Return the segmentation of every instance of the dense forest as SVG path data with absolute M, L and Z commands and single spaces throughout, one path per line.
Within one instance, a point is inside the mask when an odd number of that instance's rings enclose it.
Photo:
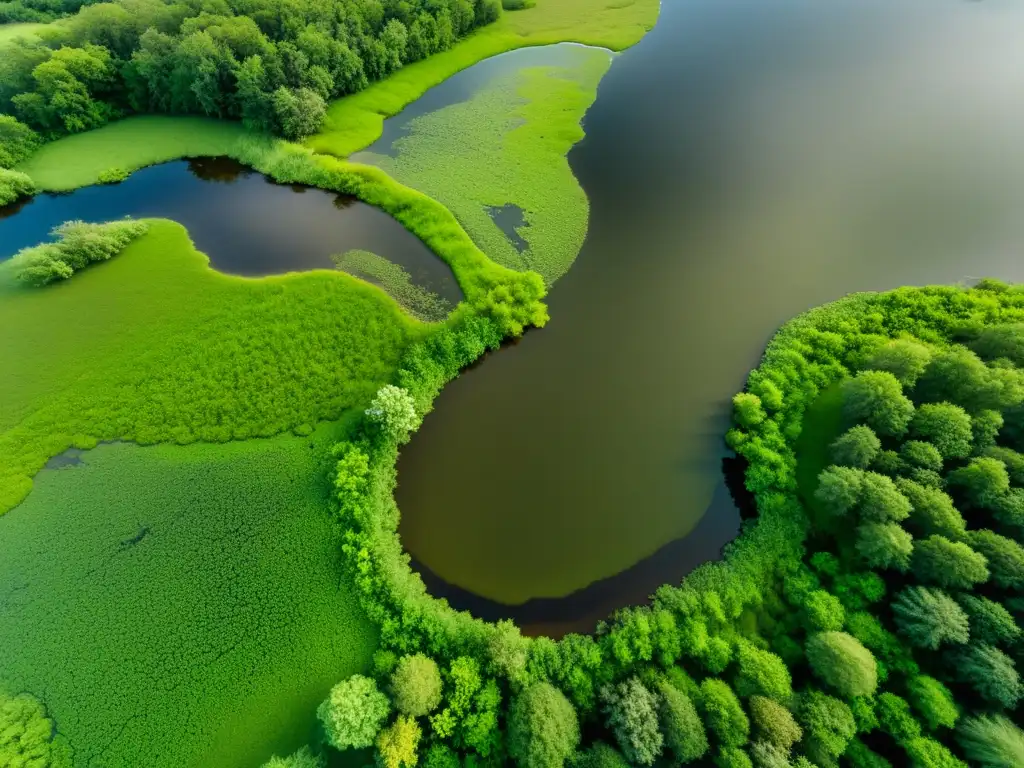
M 26 128 L 47 139 L 95 128 L 111 120 L 134 113 L 191 114 L 240 119 L 254 130 L 275 131 L 291 139 L 309 135 L 320 127 L 328 100 L 360 90 L 406 64 L 446 49 L 475 27 L 495 21 L 502 11 L 499 0 L 369 0 L 321 2 L 302 0 L 220 0 L 208 2 L 164 2 L 160 0 L 120 0 L 83 7 L 80 12 L 39 33 L 43 40 L 15 40 L 6 46 L 0 59 L 0 114 L 0 155 L 8 167 L 26 156 L 36 142 Z
M 985 280 L 978 288 L 902 289 L 885 294 L 855 296 L 800 316 L 781 330 L 735 403 L 735 422 L 727 441 L 748 463 L 745 483 L 757 507 L 723 562 L 702 566 L 679 586 L 663 585 L 650 605 L 622 610 L 590 636 L 527 639 L 511 623 L 485 624 L 429 596 L 402 552 L 393 497 L 395 457 L 446 380 L 503 337 L 490 319 L 469 319 L 412 348 L 396 384 L 382 388 L 367 414 L 361 437 L 338 445 L 335 488 L 347 559 L 368 613 L 383 630 L 372 676 L 355 676 L 338 684 L 320 709 L 327 749 L 375 748 L 387 768 L 498 764 L 510 758 L 526 768 L 684 764 L 710 760 L 724 768 L 830 768 L 843 762 L 856 768 L 1010 766 L 1024 764 L 1024 739 L 1015 710 L 1024 691 L 1017 671 L 1024 649 L 1019 625 L 1024 609 L 1024 372 L 1024 290 Z M 272 765 L 317 765 L 318 746 Z

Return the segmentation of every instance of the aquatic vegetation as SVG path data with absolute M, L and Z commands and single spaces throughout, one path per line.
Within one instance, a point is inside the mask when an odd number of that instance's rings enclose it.
M 289 436 L 216 445 L 138 447 L 128 444 L 105 445 L 69 458 L 62 468 L 42 471 L 28 500 L 0 519 L 0 601 L 5 607 L 0 629 L 0 690 L 28 691 L 42 700 L 61 740 L 73 747 L 76 765 L 138 766 L 140 754 L 150 766 L 216 765 L 220 768 L 251 768 L 275 753 L 288 754 L 310 739 L 315 729 L 315 708 L 338 679 L 367 668 L 377 642 L 376 631 L 358 608 L 351 582 L 339 572 L 340 535 L 326 511 L 328 450 L 340 429 L 327 424 L 308 437 Z
M 380 286 L 406 310 L 415 317 L 426 322 L 435 322 L 443 320 L 452 310 L 451 304 L 433 292 L 412 283 L 410 275 L 403 267 L 375 254 L 361 250 L 352 250 L 343 254 L 333 255 L 332 259 L 340 270 Z
M 395 157 L 373 153 L 361 153 L 357 160 L 378 166 L 403 183 L 430 195 L 452 211 L 479 247 L 492 259 L 509 268 L 536 270 L 549 285 L 566 272 L 577 255 L 586 236 L 589 207 L 587 198 L 571 170 L 565 155 L 584 136 L 580 121 L 596 95 L 597 85 L 611 63 L 611 55 L 603 50 L 576 48 L 566 52 L 570 62 L 562 66 L 528 68 L 494 79 L 463 103 L 448 106 L 412 120 L 408 133 L 394 143 Z M 512 204 L 523 212 L 524 224 L 515 231 L 528 247 L 518 250 L 487 211 Z
M 148 223 L 141 221 L 124 220 L 102 224 L 92 224 L 79 221 L 67 222 L 55 228 L 51 234 L 57 238 L 55 242 L 43 244 L 21 250 L 9 260 L 0 264 L 0 273 L 28 285 L 39 287 L 70 278 L 78 271 L 92 264 L 108 260 L 120 252 L 131 242 L 144 234 L 148 228 Z

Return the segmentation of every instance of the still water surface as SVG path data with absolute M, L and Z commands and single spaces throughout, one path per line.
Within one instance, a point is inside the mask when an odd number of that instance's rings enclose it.
M 800 311 L 854 291 L 972 280 L 985 275 L 1024 281 L 1024 6 L 1016 0 L 670 0 L 656 27 L 641 43 L 615 59 L 584 122 L 587 138 L 570 153 L 570 163 L 591 200 L 590 231 L 579 260 L 550 293 L 551 322 L 449 384 L 398 464 L 401 536 L 435 590 L 489 617 L 516 616 L 531 631 L 591 628 L 598 617 L 713 558 L 739 525 L 722 483 L 723 435 L 729 402 L 775 328 Z
M 0 259 L 8 258 L 22 248 L 46 241 L 51 228 L 74 218 L 98 223 L 128 216 L 169 218 L 184 225 L 198 249 L 208 255 L 214 268 L 225 273 L 253 276 L 317 269 L 335 269 L 331 256 L 353 249 L 369 250 L 402 266 L 410 274 L 412 282 L 456 303 L 463 297 L 450 268 L 423 243 L 389 215 L 354 198 L 308 187 L 276 184 L 264 176 L 227 158 L 205 158 L 172 162 L 140 170 L 120 184 L 89 187 L 59 195 L 42 194 L 22 204 L 0 208 Z

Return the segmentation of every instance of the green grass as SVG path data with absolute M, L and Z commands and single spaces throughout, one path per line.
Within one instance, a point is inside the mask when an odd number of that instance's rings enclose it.
M 0 48 L 17 39 L 22 38 L 30 40 L 37 39 L 36 32 L 48 26 L 47 23 L 23 22 L 25 23 L 16 23 L 0 24 Z
M 143 167 L 184 157 L 228 155 L 246 133 L 239 123 L 194 117 L 139 116 L 109 124 L 100 129 L 70 136 L 47 144 L 17 167 L 28 174 L 40 189 L 50 191 L 64 191 L 99 182 L 103 173 L 116 168 L 132 172 Z
M 339 269 L 349 274 L 379 286 L 393 298 L 407 311 L 415 317 L 426 322 L 434 322 L 444 320 L 452 309 L 451 303 L 423 287 L 413 284 L 409 273 L 401 266 L 368 251 L 355 249 L 342 254 L 333 255 L 332 258 Z
M 82 455 L 83 464 L 40 472 L 34 492 L 22 505 L 0 519 L 0 605 L 0 690 L 29 692 L 41 699 L 81 766 L 172 768 L 255 768 L 273 753 L 288 754 L 315 735 L 315 708 L 336 681 L 366 668 L 378 640 L 340 566 L 340 532 L 328 516 L 327 449 L 342 430 L 328 423 L 306 437 L 285 436 L 219 445 L 167 446 L 102 445 Z
M 412 120 L 409 134 L 395 141 L 396 158 L 363 152 L 356 159 L 378 166 L 402 183 L 425 192 L 452 211 L 480 248 L 495 261 L 513 269 L 538 271 L 550 285 L 568 270 L 583 244 L 586 235 L 589 207 L 587 197 L 573 174 L 565 154 L 584 134 L 579 122 L 595 98 L 597 86 L 610 65 L 612 55 L 605 51 L 580 47 L 566 52 L 572 62 L 563 66 L 528 68 L 497 78 L 465 102 L 449 106 Z M 487 208 L 513 204 L 522 210 L 526 225 L 516 230 L 529 247 L 520 254 L 487 212 Z
M 799 494 L 808 509 L 817 515 L 820 507 L 814 497 L 814 493 L 817 488 L 819 474 L 832 463 L 828 455 L 828 447 L 843 431 L 841 382 L 832 385 L 821 392 L 807 410 L 803 422 L 801 432 L 795 444 L 796 463 L 796 476 Z
M 330 270 L 256 279 L 222 275 L 209 268 L 207 258 L 193 248 L 183 227 L 171 222 L 152 219 L 149 232 L 109 261 L 83 270 L 74 280 L 41 288 L 7 289 L 0 302 L 0 448 L 0 512 L 8 510 L 30 491 L 31 477 L 50 458 L 72 445 L 87 447 L 99 440 L 125 439 L 143 443 L 235 440 L 276 434 L 291 429 L 307 431 L 319 421 L 338 418 L 344 410 L 368 402 L 378 387 L 392 377 L 397 361 L 410 340 L 421 337 L 428 328 L 409 317 L 378 288 Z
M 345 157 L 370 145 L 382 134 L 383 119 L 396 114 L 430 88 L 439 84 L 452 75 L 486 58 L 517 48 L 563 42 L 577 42 L 621 51 L 635 44 L 655 25 L 659 10 L 659 0 L 539 0 L 534 8 L 504 13 L 498 21 L 477 31 L 449 50 L 403 68 L 385 80 L 374 84 L 365 90 L 334 102 L 329 108 L 325 124 L 321 132 L 306 142 L 317 151 Z

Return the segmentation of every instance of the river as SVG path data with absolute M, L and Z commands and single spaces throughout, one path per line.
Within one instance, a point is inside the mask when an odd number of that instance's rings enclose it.
M 658 25 L 640 44 L 616 57 L 583 124 L 587 135 L 568 157 L 592 204 L 588 238 L 573 268 L 550 292 L 551 322 L 448 384 L 398 464 L 401 536 L 433 591 L 488 618 L 515 617 L 528 633 L 586 631 L 611 609 L 642 599 L 663 582 L 676 582 L 735 535 L 740 518 L 723 485 L 722 463 L 729 402 L 776 327 L 800 311 L 854 291 L 973 280 L 983 275 L 1024 280 L 1024 130 L 1024 6 L 1009 0 L 835 0 L 674 0 L 664 4 Z

